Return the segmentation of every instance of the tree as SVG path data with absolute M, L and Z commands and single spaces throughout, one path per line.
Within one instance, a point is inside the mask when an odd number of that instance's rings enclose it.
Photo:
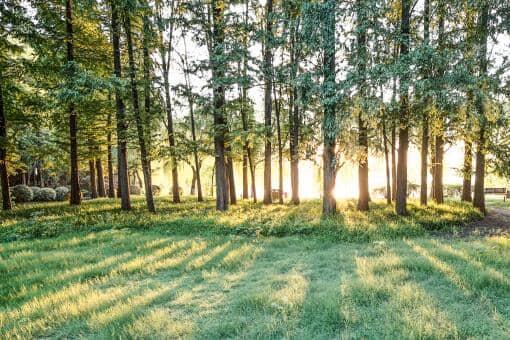
M 111 28 L 114 64 L 114 72 L 117 82 L 115 88 L 116 113 L 117 129 L 117 149 L 118 159 L 117 163 L 118 183 L 118 188 L 121 198 L 121 210 L 131 210 L 129 186 L 129 180 L 127 158 L 127 123 L 124 103 L 119 85 L 122 78 L 122 71 L 120 49 L 119 9 L 116 0 L 111 0 Z
M 264 87 L 264 114 L 265 136 L 264 159 L 264 195 L 263 204 L 272 204 L 272 183 L 271 179 L 272 147 L 271 143 L 272 135 L 272 84 L 273 80 L 272 71 L 272 42 L 273 0 L 266 0 L 265 27 L 265 33 L 263 59 L 263 69 L 265 86 Z

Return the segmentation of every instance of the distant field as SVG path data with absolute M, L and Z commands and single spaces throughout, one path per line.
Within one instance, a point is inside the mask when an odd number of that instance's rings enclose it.
M 158 201 L 161 214 L 153 216 L 140 210 L 126 214 L 117 213 L 114 202 L 106 200 L 85 203 L 82 208 L 70 208 L 62 204 L 26 205 L 8 214 L 2 213 L 2 238 L 18 240 L 0 243 L 0 338 L 186 338 L 209 339 L 232 338 L 426 338 L 509 338 L 510 329 L 510 238 L 504 237 L 456 239 L 427 236 L 427 229 L 453 230 L 455 225 L 480 216 L 466 206 L 454 203 L 424 210 L 412 205 L 413 215 L 390 222 L 391 210 L 375 203 L 366 218 L 355 212 L 351 202 L 341 202 L 343 214 L 335 220 L 321 220 L 313 215 L 320 209 L 317 201 L 306 202 L 301 208 L 272 206 L 267 208 L 244 203 L 227 214 L 215 214 L 211 202 L 201 206 L 189 201 L 176 207 L 163 198 Z

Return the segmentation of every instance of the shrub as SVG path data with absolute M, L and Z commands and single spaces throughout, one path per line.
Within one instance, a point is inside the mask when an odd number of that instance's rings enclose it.
M 56 200 L 59 201 L 64 201 L 69 198 L 70 192 L 70 190 L 66 187 L 60 186 L 62 187 L 58 187 L 55 189 L 56 195 Z
M 161 188 L 160 187 L 156 185 L 152 185 L 152 192 L 154 196 L 159 195 L 161 191 Z
M 36 186 L 33 186 L 29 188 L 32 190 L 33 196 L 33 201 L 37 201 L 41 190 L 41 188 Z
M 87 199 L 91 198 L 91 192 L 87 190 L 81 190 L 81 194 L 82 198 L 87 198 Z
M 141 188 L 139 186 L 133 185 L 131 186 L 130 187 L 130 194 L 135 195 L 141 195 Z
M 29 186 L 23 185 L 17 185 L 13 187 L 12 188 L 12 192 L 13 200 L 16 202 L 29 202 L 33 200 L 33 193 Z
M 55 201 L 56 197 L 56 192 L 54 189 L 50 188 L 41 188 L 36 198 L 34 196 L 34 200 L 37 201 L 44 202 Z

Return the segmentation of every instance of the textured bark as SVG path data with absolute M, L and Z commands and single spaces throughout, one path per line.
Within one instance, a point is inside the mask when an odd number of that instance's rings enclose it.
M 215 157 L 216 179 L 216 209 L 220 211 L 224 211 L 228 210 L 228 197 L 226 173 L 225 152 L 226 127 L 225 110 L 225 88 L 222 83 L 225 73 L 224 66 L 218 61 L 223 58 L 224 28 L 224 14 L 225 2 L 222 0 L 212 0 L 211 4 L 213 21 L 212 44 L 213 44 L 211 60 L 213 82 L 216 84 L 213 87 L 214 125 L 214 141 Z
M 0 75 L 0 184 L 2 188 L 2 204 L 3 210 L 12 210 L 12 205 L 10 193 L 8 176 L 7 167 L 7 149 L 6 145 L 7 140 L 6 119 L 5 115 L 3 97 L 2 86 L 3 80 L 1 72 Z
M 429 123 L 428 112 L 429 98 L 426 98 L 425 102 L 426 106 L 422 114 L 422 128 L 421 151 L 420 195 L 420 205 L 426 206 L 428 202 L 428 187 L 427 189 L 428 181 L 428 158 L 429 136 Z M 430 38 L 430 0 L 424 0 L 424 43 L 428 45 Z M 427 74 L 423 75 L 427 78 L 428 76 Z
M 96 183 L 96 176 L 95 161 L 94 159 L 90 159 L 89 162 L 89 170 L 90 176 L 89 174 L 90 182 L 90 188 L 91 198 L 94 199 L 98 197 L 98 193 Z
M 265 135 L 264 158 L 264 195 L 263 204 L 272 204 L 272 171 L 271 167 L 272 159 L 272 97 L 272 25 L 273 0 L 266 0 L 266 19 L 264 49 L 263 56 L 265 88 L 264 95 L 264 119 Z
M 77 124 L 77 114 L 75 110 L 74 103 L 70 102 L 68 107 L 69 117 L 70 148 L 70 163 L 71 181 L 70 204 L 73 205 L 77 205 L 81 204 L 81 193 L 79 181 L 78 151 L 77 134 L 78 129 Z M 70 67 L 70 77 L 74 77 L 74 65 L 71 64 L 74 63 L 73 19 L 72 4 L 72 0 L 66 0 L 66 33 L 67 61 Z
M 409 76 L 406 71 L 401 77 L 400 88 L 399 136 L 398 162 L 397 171 L 397 184 L 396 203 L 395 208 L 398 215 L 407 215 L 407 163 L 409 140 L 409 98 L 408 88 L 406 83 Z M 400 54 L 403 58 L 408 54 L 410 38 L 410 14 L 411 0 L 402 0 L 400 49 Z
M 439 204 L 444 203 L 443 182 L 443 169 L 444 147 L 444 139 L 442 134 L 435 136 L 434 161 L 435 161 L 433 177 L 434 177 L 433 184 L 433 189 L 434 193 L 433 197 L 435 202 Z
M 131 208 L 129 186 L 129 179 L 127 159 L 127 119 L 125 111 L 125 107 L 120 89 L 117 87 L 115 90 L 116 114 L 117 134 L 118 145 L 117 148 L 118 159 L 117 163 L 118 187 L 118 193 L 121 199 L 121 210 L 130 210 Z M 122 74 L 120 48 L 120 38 L 119 15 L 116 0 L 112 0 L 111 5 L 112 17 L 111 21 L 113 54 L 114 64 L 114 73 L 119 82 L 122 78 Z
M 335 1 L 331 0 L 325 0 L 324 4 L 327 10 L 327 14 L 323 22 L 324 27 L 322 31 L 323 37 L 323 52 L 324 56 L 323 65 L 323 76 L 324 80 L 323 87 L 323 107 L 324 111 L 323 126 L 324 163 L 323 184 L 323 215 L 330 215 L 336 213 L 336 200 L 334 196 L 334 191 L 336 176 L 336 163 L 335 158 L 336 136 L 336 108 L 335 102 L 331 99 L 335 94 L 335 77 L 336 73 L 335 64 L 335 26 L 336 22 L 335 17 Z
M 485 186 L 484 188 L 485 174 L 486 134 L 486 129 L 487 119 L 485 110 L 485 93 L 487 84 L 481 83 L 481 92 L 477 95 L 476 106 L 480 123 L 479 125 L 478 138 L 476 145 L 475 183 L 474 188 L 473 206 L 479 209 L 482 213 L 486 214 L 485 199 Z M 489 8 L 489 1 L 484 1 L 481 9 L 480 10 L 478 29 L 479 37 L 479 50 L 478 52 L 479 76 L 483 77 L 487 75 L 487 43 L 489 32 L 488 28 Z
M 114 177 L 113 165 L 112 146 L 112 136 L 111 129 L 112 121 L 111 123 L 112 116 L 111 118 L 111 113 L 108 113 L 107 120 L 108 131 L 107 136 L 107 157 L 108 179 L 108 197 L 111 198 L 115 198 Z
M 472 187 L 471 189 L 472 181 L 472 165 L 473 167 L 472 160 L 472 145 L 471 141 L 467 137 L 464 141 L 464 151 L 463 174 L 463 185 L 461 199 L 463 201 L 472 202 Z
M 141 114 L 139 104 L 138 88 L 136 82 L 136 69 L 134 57 L 134 53 L 131 30 L 131 25 L 129 13 L 125 13 L 124 18 L 124 24 L 128 49 L 129 71 L 131 90 L 131 95 L 133 108 L 135 119 L 138 138 L 143 177 L 144 179 L 145 195 L 147 207 L 150 212 L 155 212 L 155 208 L 152 190 L 151 165 L 148 157 L 147 144 L 144 128 L 145 123 Z
M 98 196 L 101 197 L 106 197 L 105 184 L 104 179 L 104 175 L 102 163 L 100 156 L 99 155 L 96 159 L 97 182 Z

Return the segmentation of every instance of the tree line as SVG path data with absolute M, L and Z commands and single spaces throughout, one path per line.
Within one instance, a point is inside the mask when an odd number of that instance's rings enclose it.
M 70 186 L 70 205 L 80 205 L 82 200 L 81 177 L 88 175 L 92 197 L 120 197 L 122 210 L 131 210 L 131 174 L 142 183 L 148 210 L 155 213 L 151 164 L 156 160 L 167 161 L 171 175 L 173 202 L 180 203 L 179 163 L 187 163 L 193 171 L 192 189 L 200 202 L 204 199 L 203 165 L 206 158 L 214 158 L 213 174 L 217 210 L 224 211 L 237 202 L 234 164 L 242 164 L 242 199 L 259 199 L 255 183 L 256 165 L 262 164 L 264 177 L 263 204 L 283 203 L 283 167 L 285 158 L 290 164 L 291 204 L 299 204 L 299 162 L 321 153 L 323 215 L 337 212 L 334 190 L 338 170 L 347 163 L 357 164 L 359 193 L 357 207 L 361 212 L 370 209 L 369 154 L 385 158 L 386 198 L 400 216 L 407 214 L 409 145 L 414 144 L 421 150 L 420 203 L 425 206 L 431 197 L 436 203 L 444 203 L 443 170 L 445 150 L 456 142 L 464 146 L 462 198 L 485 213 L 484 185 L 487 172 L 510 176 L 508 45 L 510 22 L 510 4 L 494 0 L 353 0 L 349 1 L 253 0 L 234 1 L 130 0 L 7 0 L 0 4 L 0 176 L 4 209 L 12 209 L 10 185 L 35 183 L 43 186 L 44 179 Z M 272 183 L 273 173 L 278 172 L 278 184 Z M 260 105 L 262 117 L 256 115 Z

